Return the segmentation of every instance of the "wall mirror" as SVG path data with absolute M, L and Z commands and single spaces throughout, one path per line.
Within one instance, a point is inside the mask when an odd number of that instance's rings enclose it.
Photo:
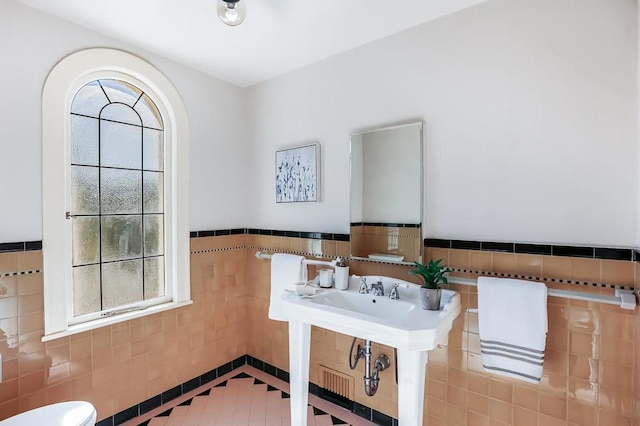
M 350 237 L 351 238 L 351 257 L 394 262 L 410 263 L 422 260 L 423 155 L 423 121 L 400 125 L 373 129 L 357 132 L 351 135 Z

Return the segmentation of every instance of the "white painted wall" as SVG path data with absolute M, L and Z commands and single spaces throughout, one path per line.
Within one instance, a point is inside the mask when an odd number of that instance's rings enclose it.
M 636 105 L 637 7 L 634 0 L 538 0 L 494 0 L 375 42 L 248 89 L 249 137 L 254 149 L 251 194 L 257 202 L 252 227 L 348 233 L 349 134 L 357 129 L 413 120 L 425 119 L 426 166 L 425 235 L 441 238 L 543 242 L 616 246 L 634 246 L 637 233 L 638 188 L 637 109 Z M 277 148 L 315 139 L 322 144 L 323 199 L 317 204 L 275 204 L 272 154 Z
M 637 65 L 637 6 L 634 0 L 538 0 L 493 0 L 318 63 L 243 91 L 177 64 L 13 2 L 0 1 L 0 52 L 3 58 L 0 74 L 0 242 L 41 239 L 41 160 L 40 99 L 42 84 L 52 66 L 67 54 L 86 47 L 116 47 L 140 55 L 163 71 L 180 91 L 189 112 L 191 143 L 191 230 L 250 226 L 276 229 L 349 232 L 349 134 L 358 129 L 424 119 L 426 148 L 425 233 L 429 237 L 631 246 L 638 242 L 638 232 Z M 276 205 L 273 184 L 274 150 L 315 140 L 322 144 L 321 202 Z
M 246 200 L 247 175 L 238 167 L 246 150 L 243 118 L 244 104 L 241 89 L 165 59 L 160 58 L 101 35 L 9 0 L 1 0 L 0 5 L 0 54 L 2 58 L 0 70 L 0 157 L 0 243 L 42 239 L 41 130 L 41 91 L 47 75 L 57 62 L 70 53 L 87 47 L 111 47 L 129 51 L 150 62 L 168 77 L 181 94 L 188 111 L 190 123 L 190 156 L 191 230 L 217 229 L 246 226 L 248 219 L 247 209 L 242 207 Z

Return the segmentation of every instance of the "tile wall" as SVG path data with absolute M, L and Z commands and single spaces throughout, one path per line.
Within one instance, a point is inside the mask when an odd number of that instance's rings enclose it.
M 447 346 L 430 352 L 427 372 L 424 425 L 433 425 L 620 426 L 640 425 L 640 311 L 626 311 L 615 306 L 549 297 L 549 330 L 543 380 L 536 385 L 485 373 L 481 367 L 477 315 L 465 312 L 467 308 L 477 308 L 476 287 L 450 286 L 462 293 L 463 313 L 455 323 Z M 441 248 L 426 249 L 426 259 L 442 259 L 463 277 L 476 277 L 478 272 L 544 278 L 549 287 L 578 291 L 612 294 L 611 285 L 640 286 L 640 263 L 630 261 Z M 252 326 L 248 341 L 249 354 L 286 370 L 288 364 L 286 324 L 266 320 L 269 294 L 269 262 L 257 260 L 248 260 L 248 308 Z M 318 366 L 322 365 L 354 377 L 356 385 L 354 400 L 397 419 L 397 390 L 392 369 L 384 371 L 378 393 L 373 397 L 365 396 L 362 387 L 363 365 L 352 371 L 347 365 L 352 338 L 313 327 L 310 380 L 318 384 Z M 250 237 L 248 244 L 260 249 L 285 250 L 291 243 L 293 251 L 333 256 L 331 245 L 325 253 L 323 243 L 295 242 L 279 237 Z M 350 260 L 351 273 L 393 276 L 411 281 L 406 266 Z M 342 256 L 349 255 L 349 243 L 337 242 L 336 253 Z M 381 352 L 394 356 L 391 348 L 374 345 L 373 356 Z M 581 284 L 560 284 L 559 280 L 577 282 Z
M 42 258 L 39 250 L 0 254 L 0 351 L 3 355 L 4 382 L 0 384 L 0 419 L 37 406 L 67 399 L 86 398 L 97 406 L 100 418 L 110 416 L 247 353 L 280 369 L 288 370 L 288 339 L 286 323 L 268 321 L 270 263 L 254 256 L 257 249 L 284 251 L 329 259 L 350 254 L 349 241 L 277 235 L 245 234 L 191 238 L 192 306 L 42 344 Z M 426 384 L 424 425 L 599 425 L 640 425 L 640 312 L 624 311 L 614 306 L 550 298 L 547 349 L 543 381 L 537 386 L 484 373 L 480 364 L 477 314 L 465 313 L 456 321 L 447 347 L 430 352 Z M 475 276 L 478 271 L 548 278 L 548 285 L 572 290 L 611 293 L 609 288 L 557 283 L 561 279 L 638 286 L 640 262 L 441 248 L 426 249 L 426 258 L 442 258 L 462 276 Z M 384 372 L 377 396 L 365 397 L 362 387 L 362 364 L 354 372 L 347 367 L 351 337 L 313 328 L 310 379 L 317 384 L 319 364 L 355 377 L 355 401 L 396 418 L 397 395 L 392 368 Z M 351 273 L 388 275 L 411 281 L 405 266 L 350 260 Z M 475 288 L 460 286 L 464 309 L 477 307 Z M 374 345 L 374 356 L 383 351 L 393 359 L 393 349 Z
M 247 353 L 246 331 L 249 327 L 245 295 L 247 262 L 244 235 L 191 239 L 191 292 L 194 303 L 190 306 L 43 343 L 43 287 L 41 250 L 0 253 L 0 351 L 3 357 L 3 381 L 0 385 L 0 419 L 43 405 L 71 399 L 90 400 L 98 410 L 98 419 L 106 418 Z

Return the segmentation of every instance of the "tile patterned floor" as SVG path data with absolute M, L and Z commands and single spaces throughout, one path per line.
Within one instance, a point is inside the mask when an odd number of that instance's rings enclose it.
M 125 426 L 291 426 L 289 414 L 289 387 L 287 383 L 249 366 L 244 366 L 171 402 L 123 424 Z M 337 425 L 366 426 L 375 425 L 344 409 L 310 394 L 307 426 L 332 426 Z

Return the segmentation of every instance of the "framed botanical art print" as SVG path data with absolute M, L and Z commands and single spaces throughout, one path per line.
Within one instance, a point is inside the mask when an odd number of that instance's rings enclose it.
M 319 143 L 312 144 L 276 151 L 275 179 L 276 199 L 276 203 L 309 202 L 317 202 L 319 198 L 318 178 L 319 162 Z

